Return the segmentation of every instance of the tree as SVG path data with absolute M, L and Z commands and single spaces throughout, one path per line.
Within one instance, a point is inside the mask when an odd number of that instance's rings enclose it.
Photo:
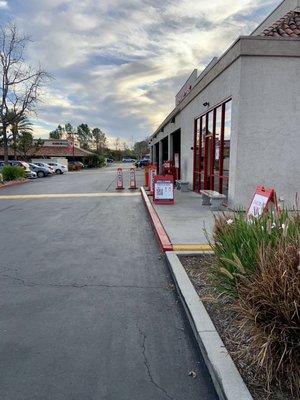
M 64 131 L 68 134 L 69 134 L 69 135 L 74 133 L 75 129 L 73 127 L 70 123 L 66 123 L 64 127 Z
M 101 154 L 106 147 L 106 141 L 107 141 L 105 133 L 100 130 L 102 129 L 96 128 L 95 127 L 92 131 L 92 135 L 96 145 L 96 150 Z
M 89 147 L 89 142 L 91 141 L 92 137 L 92 135 L 90 129 L 88 125 L 83 123 L 77 127 L 77 132 L 78 138 L 80 142 L 80 146 L 85 149 L 88 149 Z
M 148 141 L 146 140 L 142 140 L 144 141 L 136 142 L 134 145 L 134 151 L 138 156 L 140 158 L 146 154 L 149 153 L 149 148 Z
M 32 133 L 24 131 L 19 136 L 16 145 L 16 150 L 21 154 L 24 159 L 27 159 L 29 153 L 32 155 L 36 152 L 38 148 L 39 148 L 43 145 L 43 141 L 40 139 L 34 141 Z
M 57 125 L 59 126 L 54 130 L 49 133 L 49 137 L 50 139 L 54 139 L 58 140 L 62 138 L 62 135 L 64 131 L 64 129 L 61 125 Z
M 36 69 L 28 65 L 24 59 L 24 50 L 30 38 L 19 33 L 15 25 L 9 24 L 0 28 L 0 68 L 1 72 L 0 93 L 0 118 L 1 130 L 4 152 L 4 161 L 8 162 L 8 137 L 7 133 L 9 124 L 9 113 L 12 108 L 16 116 L 20 117 L 23 115 L 34 111 L 36 107 L 42 83 L 49 76 L 40 66 Z
M 115 139 L 114 143 L 115 147 L 115 150 L 119 150 L 120 146 L 120 138 L 119 137 Z
M 9 137 L 8 135 L 8 140 L 12 139 L 12 145 L 14 152 L 14 156 L 16 160 L 16 156 L 17 142 L 20 134 L 33 132 L 32 131 L 32 124 L 29 120 L 27 116 L 25 114 L 21 115 L 16 114 L 12 109 L 11 111 L 9 111 L 9 119 L 11 135 Z

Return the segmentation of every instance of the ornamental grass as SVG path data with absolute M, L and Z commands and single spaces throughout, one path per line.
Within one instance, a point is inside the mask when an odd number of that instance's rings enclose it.
M 215 226 L 213 234 L 213 239 L 210 243 L 215 254 L 215 263 L 212 269 L 212 279 L 217 289 L 221 292 L 235 298 L 238 298 L 238 284 L 256 271 L 259 260 L 260 249 L 262 245 L 274 248 L 283 236 L 289 239 L 298 238 L 300 234 L 300 218 L 299 214 L 290 215 L 287 211 L 283 211 L 278 215 L 272 212 L 265 213 L 260 219 L 251 218 L 247 220 L 245 213 L 237 212 L 232 215 L 221 214 L 220 216 L 215 216 Z
M 300 274 L 299 239 L 282 237 L 273 248 L 271 245 L 263 245 L 259 251 L 258 264 L 255 272 L 239 284 L 238 291 L 238 299 L 236 307 L 240 323 L 240 329 L 249 336 L 248 346 L 242 352 L 265 378 L 266 388 L 269 392 L 272 384 L 277 384 L 283 389 L 289 391 L 294 398 L 300 398 Z
M 239 323 L 240 331 L 237 335 L 247 337 L 247 346 L 240 350 L 241 357 L 246 357 L 249 361 L 249 365 L 257 371 L 265 379 L 266 391 L 270 390 L 272 384 L 279 385 L 283 390 L 287 390 L 293 398 L 300 398 L 300 259 L 300 218 L 299 213 L 290 213 L 283 211 L 278 215 L 268 212 L 258 219 L 249 219 L 241 212 L 229 216 L 224 214 L 215 218 L 215 227 L 211 244 L 215 253 L 215 259 L 211 270 L 212 280 L 216 288 L 224 294 L 235 299 L 235 309 Z

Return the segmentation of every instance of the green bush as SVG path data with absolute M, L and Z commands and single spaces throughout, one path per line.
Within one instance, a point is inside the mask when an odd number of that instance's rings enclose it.
M 26 175 L 26 171 L 22 168 L 17 166 L 5 165 L 2 169 L 1 171 L 3 176 L 3 180 L 5 181 L 9 181 L 17 179 L 24 178 Z
M 85 164 L 90 168 L 96 168 L 104 166 L 105 160 L 104 156 L 96 154 L 93 154 L 85 158 Z
M 220 216 L 215 217 L 215 226 L 213 234 L 213 241 L 210 243 L 215 253 L 215 263 L 212 269 L 212 276 L 214 283 L 219 290 L 232 297 L 238 297 L 238 283 L 251 274 L 256 271 L 259 257 L 259 253 L 262 246 L 268 246 L 273 249 L 282 237 L 297 238 L 300 233 L 300 222 L 299 215 L 289 215 L 287 211 L 282 211 L 279 215 L 269 212 L 265 214 L 259 219 L 247 219 L 244 212 L 235 213 L 233 216 L 224 214 Z

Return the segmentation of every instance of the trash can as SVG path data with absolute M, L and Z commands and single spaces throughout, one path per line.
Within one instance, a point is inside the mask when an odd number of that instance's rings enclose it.
M 183 192 L 187 192 L 189 191 L 189 187 L 187 186 L 189 186 L 189 182 L 185 181 L 180 181 L 180 190 Z

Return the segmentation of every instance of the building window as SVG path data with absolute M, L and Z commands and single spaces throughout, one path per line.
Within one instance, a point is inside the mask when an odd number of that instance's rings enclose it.
M 221 193 L 228 195 L 229 172 L 230 144 L 231 128 L 231 109 L 232 101 L 229 100 L 195 120 L 194 163 L 194 191 L 199 192 L 203 189 L 208 189 L 215 190 Z

